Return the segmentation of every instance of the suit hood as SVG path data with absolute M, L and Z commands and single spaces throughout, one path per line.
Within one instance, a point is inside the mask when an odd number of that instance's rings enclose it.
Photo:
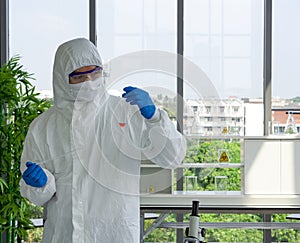
M 102 60 L 100 55 L 96 47 L 93 43 L 88 40 L 84 38 L 78 38 L 66 42 L 60 45 L 57 50 L 55 56 L 53 70 L 53 79 L 54 101 L 55 106 L 59 108 L 63 108 L 69 103 L 74 103 L 75 99 L 70 90 L 69 79 L 69 74 L 75 70 L 82 67 L 91 65 L 102 66 Z

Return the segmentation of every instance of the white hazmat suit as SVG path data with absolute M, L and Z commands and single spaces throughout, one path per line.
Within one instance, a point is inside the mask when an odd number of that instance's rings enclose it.
M 91 65 L 102 66 L 101 58 L 95 46 L 89 40 L 79 38 L 67 42 L 61 45 L 56 52 L 53 71 L 54 106 L 35 119 L 31 124 L 25 141 L 21 164 L 21 172 L 25 171 L 27 161 L 35 162 L 42 167 L 48 178 L 47 183 L 44 187 L 31 187 L 21 180 L 21 194 L 37 205 L 44 205 L 46 213 L 43 238 L 43 243 L 97 243 L 102 242 L 139 243 L 139 187 L 141 159 L 145 157 L 163 168 L 174 168 L 184 159 L 186 146 L 184 137 L 177 131 L 165 112 L 157 108 L 154 117 L 148 120 L 143 117 L 136 106 L 125 102 L 123 98 L 108 95 L 102 82 L 95 93 L 94 88 L 82 83 L 82 89 L 83 95 L 90 90 L 94 94 L 89 102 L 75 100 L 76 96 L 69 83 L 69 74 L 79 68 Z

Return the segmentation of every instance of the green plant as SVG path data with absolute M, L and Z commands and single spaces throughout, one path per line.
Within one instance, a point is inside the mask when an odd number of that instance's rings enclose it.
M 23 145 L 28 128 L 33 119 L 38 115 L 50 107 L 51 102 L 43 100 L 37 98 L 38 93 L 35 92 L 35 88 L 30 81 L 34 79 L 31 74 L 23 70 L 23 66 L 19 62 L 21 57 L 15 56 L 0 68 L 0 138 L 0 193 L 0 231 L 2 235 L 5 231 L 6 237 L 6 242 L 10 243 L 16 241 L 17 236 L 23 238 L 27 234 L 26 229 L 31 228 L 32 224 L 30 220 L 30 216 L 27 209 L 29 204 L 27 200 L 20 195 L 19 186 L 19 182 L 21 178 L 20 166 L 20 162 Z
M 219 149 L 223 149 L 228 150 L 228 154 L 230 157 L 230 163 L 240 163 L 240 142 L 233 140 L 228 141 L 216 140 L 206 141 L 197 143 L 193 143 L 189 145 L 184 163 L 214 163 L 218 162 L 219 157 L 218 153 Z M 241 190 L 241 174 L 239 168 L 214 168 L 216 169 L 208 168 L 191 168 L 184 170 L 184 176 L 197 176 L 198 187 L 197 189 L 201 191 L 214 191 L 214 180 L 215 176 L 223 175 L 228 177 L 228 185 L 227 189 L 230 191 L 237 191 Z

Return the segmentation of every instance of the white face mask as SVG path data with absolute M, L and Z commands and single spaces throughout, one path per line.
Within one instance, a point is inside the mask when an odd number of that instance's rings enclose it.
M 92 81 L 86 81 L 81 83 L 75 84 L 69 84 L 71 93 L 76 101 L 86 102 L 90 102 L 94 100 L 97 95 L 103 93 L 105 90 L 105 86 L 103 78 L 99 78 Z

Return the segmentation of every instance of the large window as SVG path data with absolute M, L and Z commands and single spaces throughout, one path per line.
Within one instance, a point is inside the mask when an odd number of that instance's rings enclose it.
M 157 192 L 154 182 L 161 188 L 160 192 L 188 194 L 233 196 L 238 195 L 246 196 L 243 190 L 245 144 L 246 136 L 264 136 L 264 124 L 268 123 L 271 134 L 280 135 L 280 139 L 288 134 L 300 133 L 300 103 L 298 81 L 300 70 L 298 62 L 300 37 L 299 24 L 300 0 L 272 0 L 272 97 L 266 97 L 272 100 L 272 120 L 264 121 L 264 91 L 263 85 L 264 51 L 264 5 L 267 1 L 257 0 L 182 0 L 184 7 L 184 34 L 178 38 L 177 28 L 178 16 L 177 1 L 167 0 L 97 0 L 96 7 L 97 45 L 104 61 L 104 67 L 110 92 L 116 95 L 121 95 L 123 87 L 130 85 L 140 87 L 149 91 L 157 105 L 166 110 L 175 123 L 176 118 L 182 116 L 183 124 L 182 130 L 187 139 L 187 153 L 184 163 L 175 171 L 162 169 L 143 160 L 142 173 L 151 174 L 152 181 L 142 182 L 146 193 Z M 26 69 L 34 73 L 36 90 L 52 90 L 52 68 L 55 50 L 62 42 L 78 37 L 89 37 L 89 1 L 79 1 L 63 0 L 44 1 L 30 0 L 24 1 L 10 0 L 10 21 L 9 44 L 10 57 L 19 54 Z M 183 114 L 177 114 L 177 69 L 176 57 L 178 44 L 176 40 L 183 40 L 184 65 L 183 88 Z M 274 161 L 283 158 L 287 169 L 286 156 L 275 156 L 271 148 L 266 160 L 274 165 Z M 291 153 L 290 159 L 293 163 L 297 155 Z M 270 160 L 270 155 L 274 155 L 275 160 Z M 253 174 L 254 182 L 257 174 Z M 294 183 L 293 176 L 289 180 Z M 196 70 L 192 75 L 190 70 Z
M 34 83 L 38 91 L 45 90 L 49 90 L 49 95 L 52 95 L 52 70 L 55 52 L 57 48 L 61 43 L 73 38 L 80 37 L 84 37 L 88 38 L 88 2 L 84 1 L 79 1 L 74 4 L 74 1 L 69 0 L 63 1 L 58 0 L 48 1 L 38 1 L 34 0 L 22 1 L 13 0 L 9 1 L 10 7 L 10 17 L 9 48 L 10 56 L 21 55 L 21 62 L 28 71 L 34 74 L 35 81 Z

